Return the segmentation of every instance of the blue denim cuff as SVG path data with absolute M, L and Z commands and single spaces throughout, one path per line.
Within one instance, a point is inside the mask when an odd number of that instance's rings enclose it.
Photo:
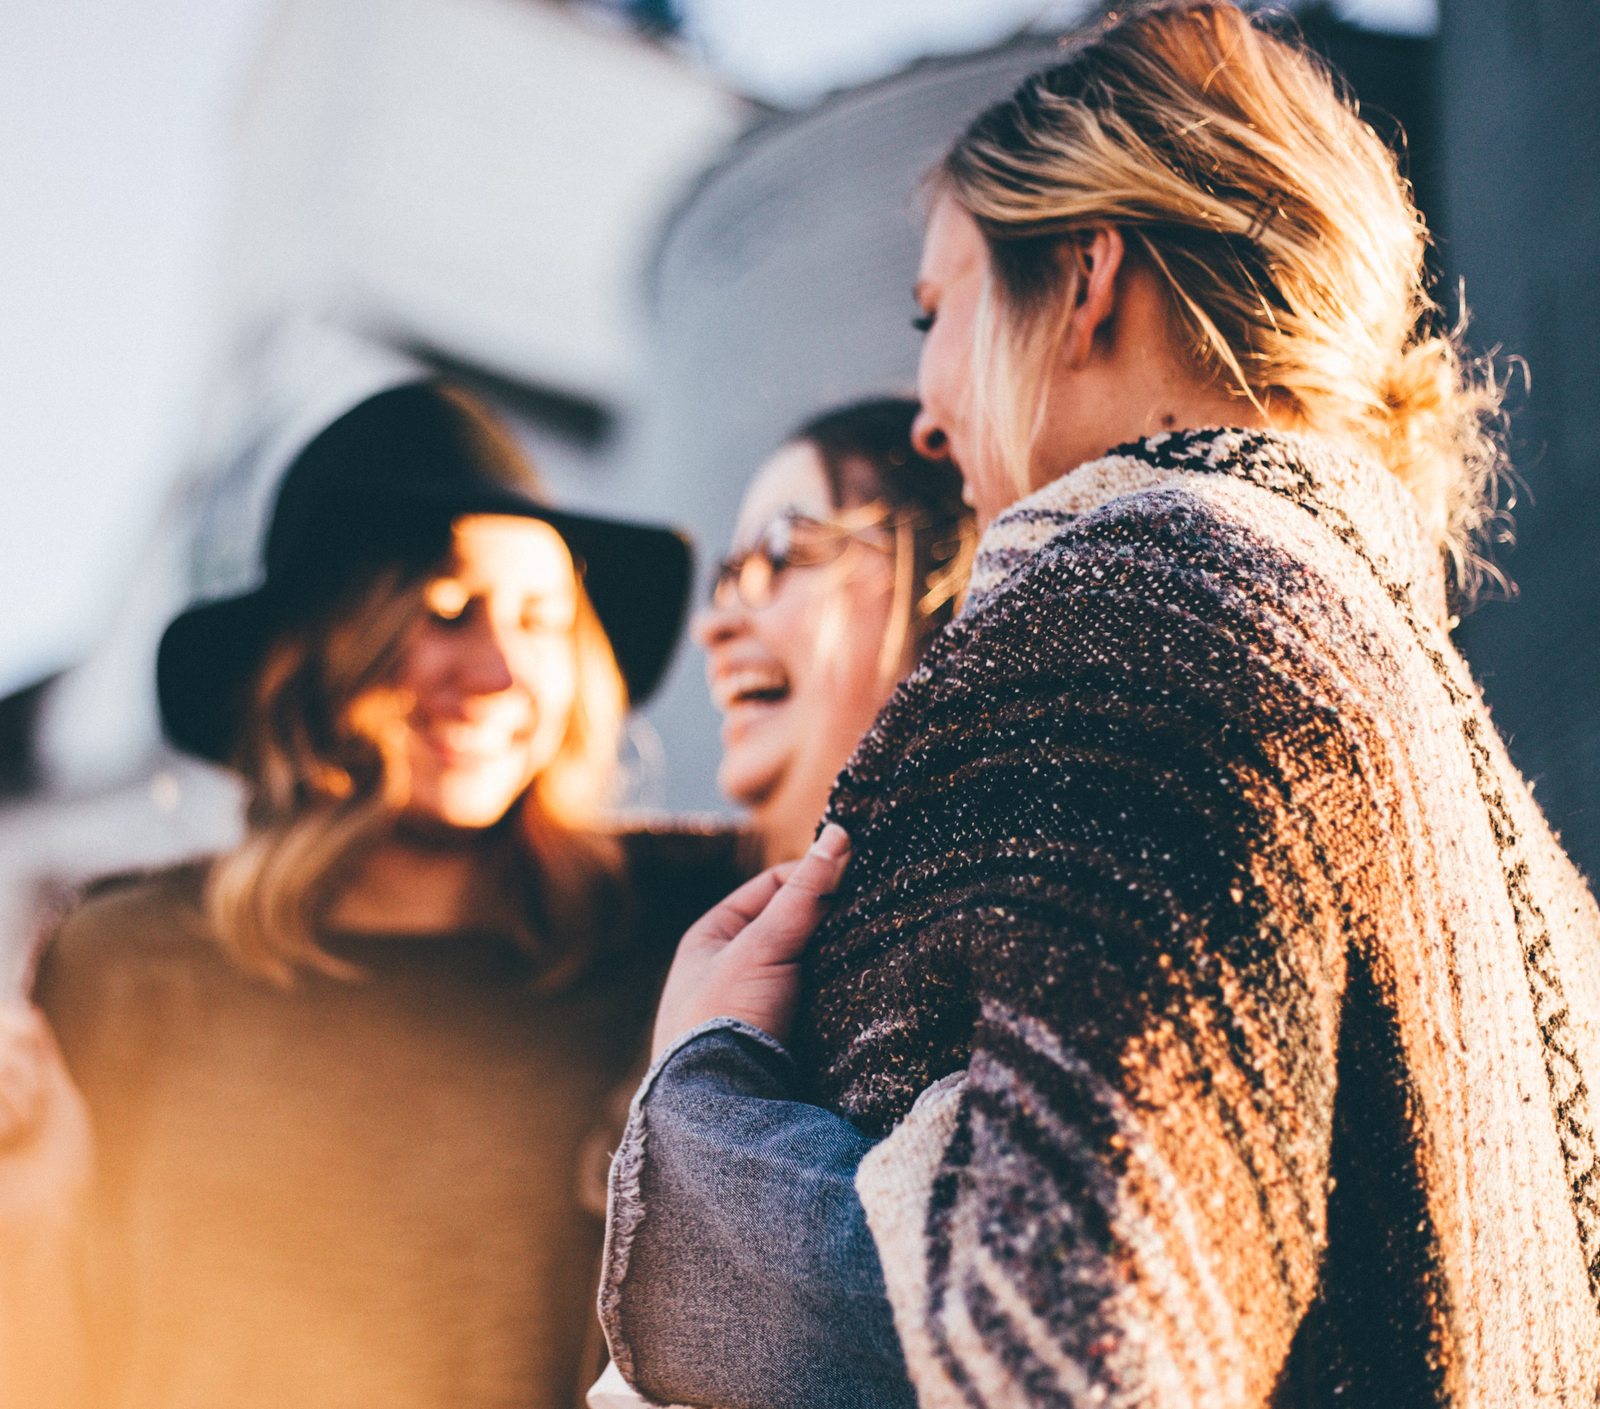
M 840 1116 L 791 1099 L 795 1067 L 787 1049 L 768 1034 L 733 1018 L 717 1018 L 682 1035 L 653 1063 L 634 1098 L 623 1142 L 613 1162 L 600 1305 L 612 1357 L 628 1382 L 655 1401 L 716 1405 L 723 1409 L 914 1405 L 873 1242 L 854 1185 L 855 1169 L 873 1142 Z
M 786 1086 L 795 1074 L 793 1058 L 786 1047 L 768 1032 L 734 1017 L 714 1017 L 680 1035 L 652 1062 L 630 1104 L 630 1117 L 649 1096 L 665 1068 L 686 1048 L 713 1034 L 726 1033 L 743 1041 L 735 1045 L 744 1047 L 752 1058 L 780 1064 L 774 1069 L 783 1072 Z

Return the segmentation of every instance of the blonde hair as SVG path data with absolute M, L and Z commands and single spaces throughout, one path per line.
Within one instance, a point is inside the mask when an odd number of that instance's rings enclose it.
M 311 623 L 284 632 L 272 643 L 252 682 L 233 762 L 250 787 L 246 840 L 212 865 L 205 893 L 206 914 L 222 947 L 244 968 L 286 985 L 298 966 L 346 978 L 358 972 L 322 949 L 316 933 L 356 857 L 392 829 L 408 792 L 399 741 L 406 706 L 391 686 L 405 643 L 423 614 L 427 576 L 392 566 L 359 584 Z M 616 920 L 622 897 L 617 840 L 597 830 L 610 794 L 626 703 L 625 687 L 606 635 L 580 582 L 573 638 L 577 677 L 574 704 L 559 748 L 506 818 L 484 836 L 485 901 L 474 921 L 503 928 L 540 963 L 540 986 L 556 987 L 581 969 L 602 927 Z
M 1026 491 L 1051 353 L 1072 303 L 1077 264 L 1066 245 L 1097 222 L 1120 228 L 1131 257 L 1143 260 L 1165 285 L 1177 329 L 1199 371 L 1278 421 L 1347 440 L 1381 460 L 1413 493 L 1427 529 L 1453 566 L 1456 587 L 1470 595 L 1489 567 L 1473 546 L 1493 515 L 1494 481 L 1503 464 L 1501 398 L 1491 367 L 1465 359 L 1427 291 L 1428 232 L 1395 159 L 1319 59 L 1300 45 L 1267 33 L 1233 5 L 1207 0 L 1143 8 L 1104 29 L 1063 64 L 1031 77 L 1012 98 L 981 115 L 945 158 L 934 182 L 974 218 L 991 252 L 991 273 L 978 320 L 974 392 L 996 454 Z

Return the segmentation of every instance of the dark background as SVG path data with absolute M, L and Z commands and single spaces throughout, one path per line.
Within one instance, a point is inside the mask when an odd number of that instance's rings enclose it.
M 1448 281 L 1464 280 L 1474 346 L 1526 358 L 1532 385 L 1512 418 L 1513 459 L 1526 485 L 1514 509 L 1517 545 L 1501 559 L 1519 589 L 1515 601 L 1487 602 L 1466 619 L 1458 634 L 1517 762 L 1536 787 L 1536 796 L 1591 883 L 1600 872 L 1600 650 L 1600 580 L 1593 565 L 1600 536 L 1600 230 L 1600 6 L 1593 0 L 1443 0 L 1437 48 L 1437 102 L 1442 138 L 1438 218 L 1442 264 Z
M 1600 579 L 1594 564 L 1600 537 L 1600 64 L 1600 5 L 1593 0 L 1443 0 L 1437 38 L 1371 35 L 1339 23 L 1324 9 L 1301 12 L 1298 27 L 1349 78 L 1368 118 L 1386 135 L 1403 124 L 1410 178 L 1435 236 L 1436 298 L 1453 320 L 1462 288 L 1471 317 L 1466 340 L 1478 354 L 1493 353 L 1499 377 L 1510 380 L 1510 449 L 1519 483 L 1502 486 L 1501 502 L 1510 508 L 1515 542 L 1494 552 L 1514 591 L 1487 590 L 1456 632 L 1515 759 L 1573 858 L 1592 880 L 1600 873 Z

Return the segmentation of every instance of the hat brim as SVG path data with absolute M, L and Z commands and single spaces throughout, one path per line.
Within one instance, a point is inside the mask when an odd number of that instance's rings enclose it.
M 573 555 L 626 684 L 630 705 L 640 705 L 655 692 L 669 665 L 683 627 L 694 569 L 690 542 L 675 530 L 559 511 L 506 487 L 459 485 L 409 486 L 386 496 L 386 502 L 454 518 L 470 514 L 512 515 L 546 522 L 560 534 Z M 285 594 L 270 583 L 252 592 L 201 604 L 182 612 L 164 631 L 157 655 L 157 688 L 164 730 L 173 745 L 221 764 L 230 761 L 247 688 L 273 638 L 286 624 Z

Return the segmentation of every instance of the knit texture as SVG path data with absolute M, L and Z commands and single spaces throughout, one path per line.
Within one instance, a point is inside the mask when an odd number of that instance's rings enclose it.
M 1600 915 L 1510 763 L 1446 630 L 1441 569 L 1404 488 L 1388 473 L 1312 438 L 1267 432 L 1207 431 L 1155 437 L 1081 467 L 1009 508 L 984 535 L 966 609 L 897 692 L 841 777 L 829 811 L 854 837 L 854 860 L 833 914 L 811 948 L 797 1049 L 811 1097 L 886 1139 L 857 1178 L 923 1405 L 1593 1405 L 1600 1390 L 1600 1188 L 1587 1073 L 1600 1071 Z M 955 1073 L 955 1087 L 911 1110 L 920 1091 Z

